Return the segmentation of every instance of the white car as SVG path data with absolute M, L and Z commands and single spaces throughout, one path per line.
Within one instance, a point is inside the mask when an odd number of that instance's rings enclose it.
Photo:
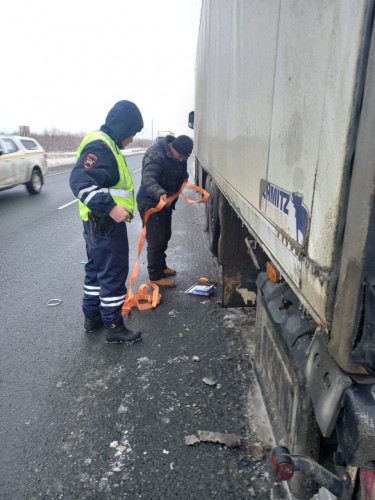
M 21 184 L 25 184 L 27 191 L 31 194 L 40 194 L 44 182 L 44 177 L 48 170 L 46 157 L 46 153 L 39 143 L 34 139 L 28 137 L 9 135 L 0 135 L 0 191 L 14 187 Z

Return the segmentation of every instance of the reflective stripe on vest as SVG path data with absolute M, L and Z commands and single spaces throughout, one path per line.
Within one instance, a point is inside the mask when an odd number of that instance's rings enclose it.
M 79 194 L 78 197 L 85 192 L 92 191 L 92 193 L 85 200 L 87 203 L 97 192 L 108 192 L 113 198 L 116 204 L 116 205 L 123 206 L 133 217 L 135 208 L 135 204 L 134 187 L 132 178 L 123 155 L 112 139 L 108 135 L 101 131 L 96 131 L 88 134 L 83 140 L 79 147 L 77 154 L 77 160 L 78 160 L 85 146 L 89 143 L 96 140 L 100 140 L 106 143 L 115 157 L 117 162 L 120 180 L 115 186 L 108 188 L 95 189 L 95 187 L 83 189 Z M 79 199 L 79 205 L 80 217 L 86 221 L 91 210 L 83 203 Z

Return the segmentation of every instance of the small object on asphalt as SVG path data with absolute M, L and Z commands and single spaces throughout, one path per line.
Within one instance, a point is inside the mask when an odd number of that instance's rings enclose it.
M 89 262 L 87 260 L 83 260 L 82 259 L 81 264 L 86 264 Z
M 215 386 L 217 383 L 217 381 L 207 377 L 206 377 L 201 380 L 207 385 L 211 386 Z
M 197 356 L 193 356 L 192 359 L 192 361 L 197 362 L 201 361 L 199 360 L 201 359 Z
M 214 280 L 209 279 L 211 278 L 204 277 L 200 277 L 199 279 L 198 277 L 197 283 L 201 285 L 212 285 L 216 286 L 217 284 L 218 283 Z
M 52 299 L 47 302 L 47 306 L 56 306 L 61 304 L 63 300 L 55 298 L 53 299 Z
M 263 447 L 261 443 L 252 443 L 248 445 L 248 449 L 254 461 L 262 461 L 265 455 L 265 450 L 264 445 Z
M 253 487 L 251 487 L 250 486 L 249 491 L 252 497 L 256 497 L 256 493 Z
M 185 444 L 189 446 L 192 446 L 196 444 L 200 443 L 200 439 L 195 435 L 190 435 L 185 437 Z
M 210 442 L 222 444 L 229 448 L 240 447 L 241 445 L 241 438 L 235 434 L 227 433 L 221 433 L 206 431 L 198 431 L 198 436 L 201 442 Z
M 204 296 L 209 296 L 213 294 L 216 290 L 216 287 L 213 285 L 195 285 L 184 291 L 186 292 L 184 293 L 190 294 Z

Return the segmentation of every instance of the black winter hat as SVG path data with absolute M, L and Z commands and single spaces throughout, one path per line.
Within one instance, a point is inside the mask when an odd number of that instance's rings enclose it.
M 171 144 L 176 151 L 180 154 L 187 157 L 191 154 L 193 147 L 193 142 L 191 138 L 185 135 L 181 135 L 171 142 Z

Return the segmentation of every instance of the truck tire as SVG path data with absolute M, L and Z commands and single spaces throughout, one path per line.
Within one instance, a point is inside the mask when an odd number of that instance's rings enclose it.
M 210 209 L 209 207 L 212 200 L 211 199 L 211 177 L 207 176 L 206 182 L 205 185 L 205 189 L 210 195 L 210 196 L 205 204 L 205 214 L 204 229 L 207 233 L 209 230 L 209 217 Z
M 220 192 L 214 183 L 212 181 L 211 186 L 211 203 L 210 207 L 209 228 L 209 232 L 208 230 L 210 245 L 210 249 L 213 255 L 217 258 L 218 247 L 220 232 L 219 209 L 219 199 L 222 197 Z
M 209 246 L 210 250 L 215 257 L 218 253 L 218 244 L 220 233 L 219 208 L 219 201 L 221 194 L 215 183 L 210 178 L 210 196 L 207 203 L 207 224 L 209 239 Z
M 234 211 L 227 200 L 223 195 L 220 195 L 218 201 L 218 210 L 220 231 L 218 241 L 218 249 L 217 254 L 220 265 L 233 262 L 249 262 L 250 266 L 250 260 L 245 242 L 245 238 L 249 236 L 249 232 L 243 224 L 241 220 Z
M 199 172 L 200 168 L 198 160 L 196 158 L 195 162 L 194 177 L 194 179 L 195 185 L 198 186 L 200 185 L 199 178 Z

